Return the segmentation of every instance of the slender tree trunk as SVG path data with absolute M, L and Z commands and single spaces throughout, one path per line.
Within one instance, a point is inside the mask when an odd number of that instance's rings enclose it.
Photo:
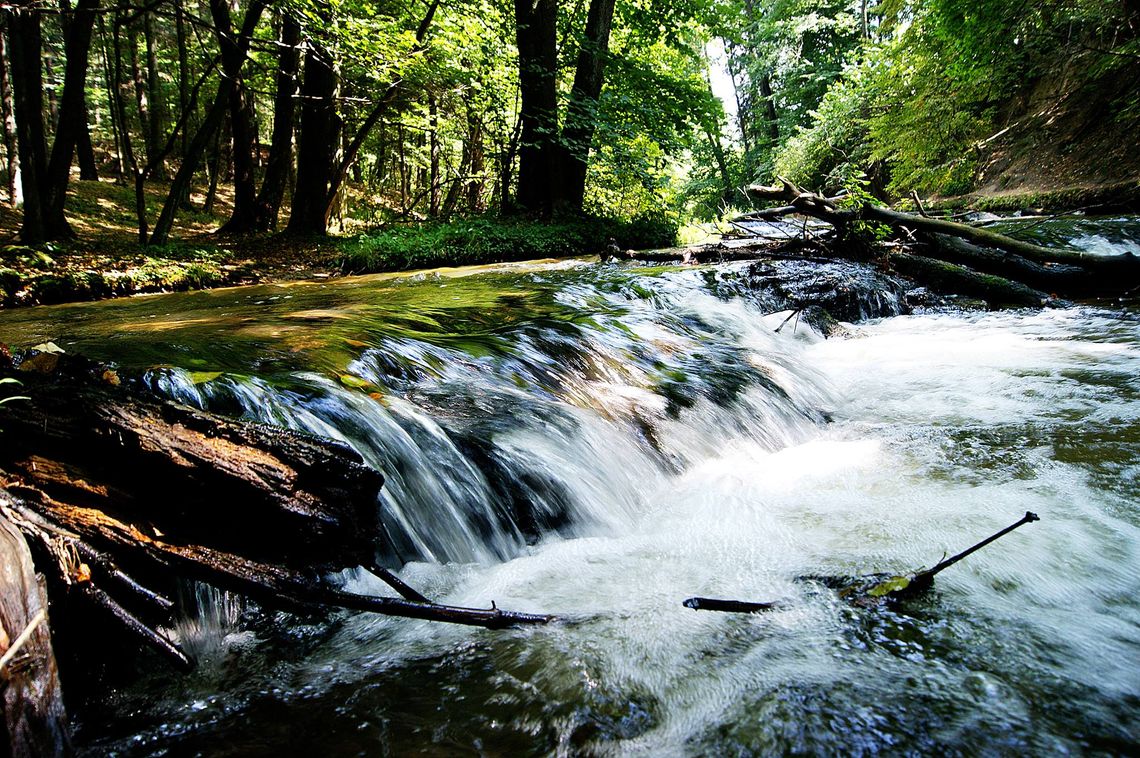
M 268 231 L 276 228 L 278 215 L 289 179 L 290 166 L 293 160 L 293 145 L 295 126 L 297 83 L 300 59 L 301 26 L 289 12 L 282 12 L 281 16 L 274 107 L 272 143 L 261 190 L 257 200 L 257 213 L 256 226 L 259 231 Z
M 138 21 L 127 25 L 127 38 L 129 71 L 134 92 L 139 125 L 142 135 L 145 152 L 148 159 L 158 151 L 157 145 L 152 141 L 153 133 L 151 125 L 150 100 L 145 76 L 140 65 L 139 56 Z
M 129 170 L 134 190 L 135 209 L 139 243 L 146 244 L 148 237 L 148 223 L 145 200 L 145 173 L 140 166 L 132 144 L 126 113 L 126 105 L 122 92 L 121 80 L 123 69 L 122 34 L 121 11 L 116 11 L 116 17 L 113 25 L 112 40 L 114 59 L 115 105 L 122 128 L 120 134 L 124 162 Z M 134 47 L 135 37 L 128 32 L 128 42 Z M 136 59 L 137 54 L 131 53 Z M 134 80 L 137 88 L 137 79 Z
M 439 123 L 437 101 L 433 95 L 429 100 L 429 163 L 430 167 L 429 174 L 429 215 L 434 218 L 440 216 L 441 208 L 440 143 L 438 132 Z
M 516 202 L 525 211 L 544 216 L 550 215 L 553 210 L 555 187 L 559 185 L 557 177 L 559 160 L 556 137 L 558 124 L 556 79 L 557 67 L 557 0 L 514 0 L 519 69 L 521 134 L 519 149 L 519 172 Z
M 293 196 L 290 218 L 287 229 L 290 234 L 311 235 L 323 235 L 327 233 L 328 218 L 331 205 L 328 196 L 333 170 L 332 161 L 338 138 L 334 96 L 337 82 L 331 55 L 314 40 L 310 40 L 304 66 L 304 78 L 301 90 L 302 101 L 297 155 L 297 186 Z
M 588 160 L 597 120 L 596 109 L 603 85 L 615 0 L 591 0 L 581 48 L 579 52 L 574 83 L 567 108 L 566 123 L 562 131 L 563 161 L 559 194 L 555 204 L 567 210 L 581 212 L 584 200 Z
M 29 0 L 9 5 L 4 11 L 9 33 L 9 49 L 21 176 L 24 199 L 21 238 L 27 244 L 39 243 L 49 239 L 45 218 L 44 186 L 47 170 L 47 154 L 43 116 L 42 37 L 40 13 Z
M 735 46 L 731 47 L 726 46 L 725 51 L 727 68 L 733 88 L 737 109 L 737 124 L 741 135 L 742 145 L 746 154 L 751 152 L 752 148 L 748 108 L 748 104 L 741 92 L 740 78 L 748 75 L 739 69 L 735 53 Z
M 57 128 L 46 176 L 45 217 L 47 232 L 51 238 L 65 238 L 73 235 L 64 213 L 71 168 L 77 145 L 87 131 L 86 114 L 86 84 L 90 47 L 99 0 L 79 0 L 70 21 L 66 26 L 65 48 L 67 57 L 63 92 L 60 105 L 60 121 Z
M 16 208 L 23 202 L 17 139 L 17 134 L 11 77 L 8 63 L 9 53 L 7 42 L 8 32 L 6 23 L 4 28 L 0 31 L 0 115 L 3 121 L 3 133 L 6 161 L 6 176 L 8 201 L 9 207 Z
M 466 102 L 467 136 L 464 145 L 467 154 L 466 163 L 468 170 L 467 174 L 470 178 L 465 182 L 467 210 L 472 213 L 479 213 L 484 210 L 483 195 L 485 184 L 484 173 L 486 169 L 483 136 L 483 124 L 474 108 L 473 99 L 470 94 L 465 98 Z
M 85 100 L 83 104 L 82 122 L 78 132 L 78 137 L 76 145 L 76 157 L 80 170 L 79 178 L 83 181 L 98 181 L 98 167 L 90 131 L 89 109 Z
M 235 42 L 238 54 L 223 55 L 223 69 L 214 100 L 189 145 L 184 159 L 172 182 L 168 195 L 149 241 L 153 244 L 162 244 L 168 240 L 180 199 L 184 196 L 190 181 L 206 148 L 214 138 L 224 118 L 233 81 L 240 75 L 240 68 L 248 50 L 251 37 L 269 0 L 251 0 Z M 225 5 L 225 0 L 210 0 L 212 10 L 218 4 Z M 230 70 L 229 66 L 237 64 L 238 70 Z M 228 7 L 219 11 L 228 15 Z
M 150 110 L 149 131 L 147 139 L 148 151 L 148 161 L 154 164 L 152 174 L 155 179 L 166 180 L 165 161 L 153 159 L 163 150 L 165 127 L 165 111 L 162 95 L 159 73 L 155 26 L 155 15 L 153 11 L 148 11 L 143 14 L 143 29 L 146 53 L 146 85 Z
M 765 112 L 767 129 L 771 147 L 775 148 L 779 143 L 780 136 L 778 115 L 775 106 L 774 96 L 771 86 L 771 73 L 765 73 L 761 78 L 759 83 L 760 95 L 762 99 Z
M 234 194 L 234 203 L 231 218 L 218 230 L 222 234 L 242 234 L 256 229 L 256 183 L 254 157 L 256 135 L 253 120 L 253 103 L 241 73 L 246 51 L 233 36 L 229 4 L 222 0 L 212 0 L 210 6 L 222 59 L 223 71 L 230 84 L 227 97 L 229 106 Z
M 178 61 L 179 112 L 186 121 L 179 138 L 179 159 L 184 162 L 187 156 L 191 132 L 188 112 L 191 95 L 189 53 L 186 16 L 183 0 L 175 0 L 175 19 Z M 190 209 L 190 183 L 185 183 L 182 196 L 177 201 L 180 207 L 186 209 Z
M 101 14 L 97 20 L 100 38 L 100 49 L 103 65 L 105 92 L 107 99 L 107 107 L 110 118 L 115 149 L 116 184 L 122 186 L 126 181 L 126 166 L 122 144 L 123 136 L 126 126 L 120 122 L 118 103 L 119 71 L 112 66 L 107 37 L 106 27 Z

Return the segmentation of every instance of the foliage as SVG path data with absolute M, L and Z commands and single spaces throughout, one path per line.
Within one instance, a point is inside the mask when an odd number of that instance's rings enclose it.
M 897 196 L 913 190 L 929 193 L 958 194 L 972 190 L 978 170 L 979 146 L 1007 125 L 1000 121 L 1003 111 L 1042 76 L 1062 69 L 1076 54 L 1099 57 L 1099 61 L 1076 72 L 1090 78 L 1087 87 L 1104 80 L 1104 71 L 1135 68 L 1136 60 L 1127 51 L 1137 45 L 1122 22 L 1128 13 L 1124 6 L 1110 0 L 1045 0 L 1015 5 L 999 0 L 938 0 L 926 3 L 892 0 L 877 6 L 876 39 L 870 39 L 852 56 L 850 64 L 822 98 L 810 126 L 802 127 L 777 149 L 776 170 L 801 183 L 835 188 L 864 173 L 888 175 L 885 189 Z M 1125 118 L 1137 100 L 1134 89 L 1116 103 L 1116 118 Z
M 676 243 L 677 225 L 663 216 L 644 216 L 633 220 L 567 219 L 546 223 L 521 220 L 501 220 L 483 218 L 443 223 L 396 227 L 346 240 L 340 244 L 340 266 L 345 272 L 359 273 L 459 265 L 473 265 L 532 259 L 576 256 L 600 253 L 612 242 L 623 248 L 667 247 Z

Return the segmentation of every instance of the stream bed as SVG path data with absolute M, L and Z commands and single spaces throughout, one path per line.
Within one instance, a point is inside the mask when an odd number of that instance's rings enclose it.
M 633 267 L 562 261 L 213 291 L 0 313 L 0 341 L 26 346 L 51 339 L 65 349 L 147 370 L 153 388 L 189 404 L 346 440 L 387 477 L 381 499 L 386 564 L 427 595 L 452 604 L 555 613 L 564 621 L 545 628 L 493 632 L 350 612 L 310 618 L 264 611 L 206 587 L 188 587 L 187 616 L 172 631 L 201 663 L 188 677 L 151 665 L 77 715 L 79 750 L 90 755 L 503 755 L 598 754 L 688 755 L 933 753 L 980 754 L 1134 753 L 1140 746 L 1140 326 L 1130 305 L 991 312 L 941 309 L 910 313 L 903 286 L 842 268 L 831 272 L 865 318 L 827 339 L 788 309 L 788 293 L 756 285 L 772 272 L 749 266 Z M 1042 518 L 947 570 L 925 596 L 888 608 L 854 608 L 797 575 L 902 572 L 933 564 L 1021 517 L 1028 509 Z M 756 616 L 695 612 L 680 605 L 692 595 L 783 602 L 780 609 Z M 381 582 L 356 569 L 341 578 L 354 591 L 388 594 Z M 1135 245 L 1134 237 L 1105 235 L 1106 246 Z

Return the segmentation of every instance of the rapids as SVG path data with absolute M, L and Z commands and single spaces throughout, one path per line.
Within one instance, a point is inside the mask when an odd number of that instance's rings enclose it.
M 174 631 L 203 661 L 187 678 L 144 665 L 135 680 L 80 713 L 79 743 L 89 754 L 779 754 L 1132 752 L 1140 736 L 1140 322 L 1103 309 L 893 314 L 906 309 L 898 291 L 876 285 L 861 301 L 873 317 L 829 339 L 787 313 L 744 264 L 695 268 L 630 268 L 564 261 L 165 296 L 1 314 L 0 340 L 26 344 L 52 339 L 67 349 L 149 370 L 151 386 L 184 402 L 346 440 L 387 476 L 381 499 L 387 562 L 426 594 L 451 603 L 557 613 L 566 621 L 547 628 L 491 632 L 345 612 L 314 618 L 264 612 L 204 587 L 188 588 L 188 616 Z M 931 594 L 893 609 L 855 609 L 794 577 L 803 574 L 903 571 L 929 565 L 1018 518 L 1029 509 L 1043 518 L 940 575 Z M 691 595 L 788 602 L 783 609 L 755 617 L 695 612 L 680 606 Z M 356 591 L 387 591 L 366 573 L 348 570 L 342 579 Z

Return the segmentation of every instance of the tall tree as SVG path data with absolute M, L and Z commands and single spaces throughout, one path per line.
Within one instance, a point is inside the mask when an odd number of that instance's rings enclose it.
M 49 238 L 43 189 L 47 171 L 47 152 L 43 113 L 42 44 L 41 16 L 33 0 L 20 0 L 4 7 L 3 12 L 8 33 L 9 51 L 21 178 L 24 200 L 20 236 L 25 243 L 34 244 Z
M 86 82 L 95 18 L 99 8 L 99 0 L 78 0 L 67 30 L 65 46 L 66 62 L 64 85 L 60 106 L 60 118 L 47 170 L 44 195 L 45 213 L 45 231 L 49 240 L 73 236 L 64 212 L 71 167 L 78 143 L 87 131 Z
M 297 185 L 293 196 L 288 231 L 293 234 L 326 234 L 330 209 L 328 194 L 332 181 L 334 152 L 339 140 L 339 123 L 335 110 L 335 95 L 337 80 L 333 59 L 327 49 L 317 41 L 310 38 L 305 58 L 301 98 L 300 128 L 297 154 Z
M 561 141 L 564 151 L 560 177 L 561 183 L 556 205 L 575 212 L 582 211 L 584 201 L 588 160 L 597 121 L 596 109 L 603 85 L 615 4 L 615 0 L 591 0 L 578 57 L 574 82 L 567 107 L 566 120 L 562 130 Z
M 557 47 L 558 0 L 514 0 L 519 76 L 521 133 L 518 151 L 519 163 L 516 201 L 522 210 L 540 215 L 549 215 L 553 210 L 560 160 L 558 144 Z
M 293 158 L 296 104 L 302 35 L 301 26 L 291 13 L 285 11 L 280 13 L 280 28 L 278 44 L 278 60 L 273 111 L 273 126 L 271 146 L 261 189 L 257 198 L 255 226 L 258 231 L 268 231 L 276 228 L 278 213 L 284 197 Z

